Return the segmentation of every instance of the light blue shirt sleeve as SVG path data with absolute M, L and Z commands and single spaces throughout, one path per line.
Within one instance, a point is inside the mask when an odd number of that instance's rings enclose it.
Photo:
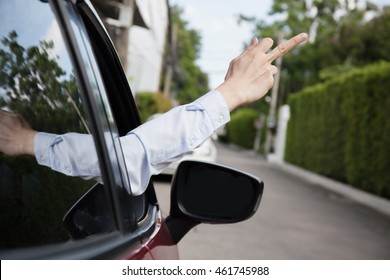
M 39 132 L 35 138 L 35 156 L 38 164 L 50 167 L 51 169 L 69 176 L 76 176 L 81 177 L 84 179 L 94 179 L 99 182 L 102 182 L 98 159 L 92 135 L 88 134 L 69 133 L 61 135 Z
M 137 195 L 143 193 L 148 185 L 151 176 L 159 173 L 172 162 L 179 159 L 183 155 L 197 147 L 213 134 L 216 130 L 230 120 L 229 110 L 223 97 L 218 91 L 211 91 L 192 103 L 174 108 L 160 117 L 152 120 L 131 131 L 120 139 L 126 165 L 126 171 L 130 180 L 132 194 Z M 47 166 L 54 170 L 70 176 L 76 176 L 88 179 L 93 179 L 102 182 L 98 159 L 94 146 L 92 135 L 72 133 L 61 135 L 38 133 L 35 139 L 35 155 L 39 164 Z

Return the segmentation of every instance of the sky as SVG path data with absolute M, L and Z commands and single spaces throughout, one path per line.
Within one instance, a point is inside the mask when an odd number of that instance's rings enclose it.
M 209 75 L 209 84 L 211 89 L 215 88 L 223 82 L 230 61 L 242 52 L 244 44 L 249 42 L 253 35 L 253 26 L 247 23 L 237 24 L 238 15 L 254 16 L 259 19 L 272 22 L 272 18 L 267 14 L 271 10 L 272 0 L 170 0 L 170 4 L 176 4 L 184 9 L 184 19 L 189 22 L 189 27 L 198 30 L 202 37 L 202 44 L 201 55 L 197 63 L 201 68 L 205 72 Z M 385 4 L 390 5 L 390 0 L 372 0 L 371 2 L 381 5 Z
M 184 19 L 188 21 L 190 27 L 199 31 L 202 37 L 202 45 L 201 56 L 198 63 L 202 70 L 209 74 L 209 83 L 211 90 L 223 82 L 230 61 L 242 52 L 244 44 L 251 38 L 252 32 L 252 25 L 244 23 L 239 26 L 237 23 L 238 16 L 242 14 L 266 19 L 273 0 L 175 0 L 170 0 L 170 4 L 176 4 L 184 9 Z

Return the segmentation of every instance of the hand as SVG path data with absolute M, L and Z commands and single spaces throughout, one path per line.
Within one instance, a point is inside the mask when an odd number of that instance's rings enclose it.
M 0 109 L 0 152 L 4 153 L 10 156 L 25 155 L 34 155 L 34 139 L 37 132 L 31 129 L 30 125 L 19 115 L 5 111 Z
M 309 37 L 304 33 L 297 35 L 289 40 L 284 42 L 269 52 L 267 51 L 273 46 L 273 40 L 269 38 L 265 38 L 260 43 L 256 37 L 249 47 L 245 49 L 243 53 L 231 62 L 224 82 L 216 89 L 224 96 L 230 111 L 232 111 L 239 106 L 256 101 L 263 97 L 273 85 L 274 81 L 274 76 L 278 71 L 277 67 L 271 64 L 276 59 L 280 57 L 299 44 L 305 41 Z

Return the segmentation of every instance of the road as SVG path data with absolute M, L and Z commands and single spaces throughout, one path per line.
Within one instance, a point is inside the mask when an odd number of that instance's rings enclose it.
M 190 231 L 179 244 L 179 251 L 182 259 L 277 259 L 287 260 L 302 259 L 306 260 L 315 259 L 354 259 L 390 259 L 390 217 L 377 212 L 308 182 L 302 179 L 282 171 L 251 152 L 234 147 L 218 144 L 218 161 L 223 164 L 240 169 L 262 178 L 265 184 L 264 194 L 258 211 L 251 219 L 237 224 L 229 225 L 210 225 L 202 224 Z M 170 186 L 166 183 L 157 183 L 156 190 L 163 213 L 167 216 L 169 211 L 169 198 Z

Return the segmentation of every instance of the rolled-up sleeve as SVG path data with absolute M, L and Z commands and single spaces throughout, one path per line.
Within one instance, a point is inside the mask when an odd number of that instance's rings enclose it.
M 197 147 L 213 134 L 216 130 L 225 124 L 230 120 L 230 114 L 228 108 L 224 99 L 218 91 L 212 91 L 192 103 L 174 108 L 157 119 L 152 120 L 133 130 L 128 135 L 121 138 L 121 141 L 133 191 L 137 193 L 144 191 L 152 175 L 158 174 L 172 162 L 179 159 L 183 155 Z
M 218 91 L 211 91 L 192 103 L 174 108 L 160 117 L 142 125 L 120 138 L 121 144 L 126 165 L 126 169 L 131 185 L 131 193 L 138 195 L 144 192 L 152 175 L 158 174 L 172 162 L 180 158 L 181 156 L 199 146 L 219 128 L 230 120 L 230 114 L 224 98 Z M 37 133 L 35 140 L 35 156 L 38 163 L 54 170 L 70 176 L 76 176 L 88 179 L 102 180 L 99 165 L 99 160 L 96 152 L 92 135 L 72 133 L 60 135 L 45 133 Z M 113 147 L 108 147 L 109 152 L 113 152 Z
M 76 176 L 85 179 L 94 179 L 97 181 L 101 182 L 101 175 L 98 158 L 94 144 L 93 136 L 88 134 L 69 133 L 61 135 L 40 132 L 35 137 L 34 146 L 36 159 L 38 164 L 49 167 L 53 170 L 69 176 Z

